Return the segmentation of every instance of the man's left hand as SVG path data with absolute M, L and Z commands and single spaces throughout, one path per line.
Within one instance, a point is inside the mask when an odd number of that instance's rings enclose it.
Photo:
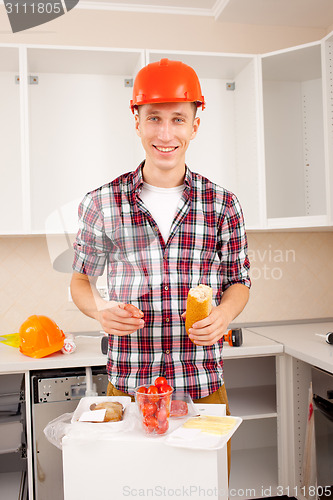
M 222 305 L 216 306 L 218 307 L 213 307 L 211 312 L 208 317 L 197 322 L 192 325 L 192 328 L 189 329 L 189 337 L 194 344 L 198 345 L 207 346 L 215 344 L 222 337 L 226 331 L 232 319 Z
M 189 331 L 189 337 L 194 344 L 204 346 L 214 345 L 225 333 L 230 324 L 244 308 L 249 298 L 249 290 L 247 286 L 241 283 L 237 283 L 232 285 L 224 291 L 221 302 L 218 306 L 212 308 L 212 310 L 208 317 L 193 324 Z M 186 313 L 181 316 L 185 319 Z

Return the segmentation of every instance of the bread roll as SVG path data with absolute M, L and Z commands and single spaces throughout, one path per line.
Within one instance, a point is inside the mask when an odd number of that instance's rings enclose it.
M 121 421 L 123 417 L 123 412 L 124 410 L 122 404 L 118 402 L 104 402 L 100 403 L 95 403 L 91 404 L 90 409 L 91 411 L 103 409 L 106 409 L 104 420 L 104 422 L 114 422 Z
M 187 333 L 194 323 L 205 318 L 210 314 L 212 307 L 212 288 L 206 285 L 201 284 L 194 288 L 191 288 L 188 294 L 186 312 L 185 328 Z

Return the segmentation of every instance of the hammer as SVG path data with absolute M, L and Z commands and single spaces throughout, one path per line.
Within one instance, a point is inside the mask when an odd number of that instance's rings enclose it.
M 229 330 L 227 334 L 223 335 L 223 337 L 224 341 L 228 342 L 229 345 L 232 346 L 238 347 L 242 345 L 243 341 L 242 330 L 241 328 L 235 328 L 237 329 L 233 329 Z

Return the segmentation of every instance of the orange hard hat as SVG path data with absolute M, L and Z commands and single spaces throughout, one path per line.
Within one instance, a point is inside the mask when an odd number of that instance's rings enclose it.
M 21 326 L 19 331 L 20 341 L 19 351 L 26 355 L 35 358 L 42 358 L 62 349 L 64 342 L 65 336 L 63 332 L 53 320 L 45 316 L 39 315 L 32 315 Z
M 164 58 L 157 62 L 151 63 L 141 69 L 136 76 L 133 87 L 133 97 L 130 103 L 130 107 L 133 113 L 135 108 L 140 105 L 151 103 L 180 102 L 194 102 L 203 109 L 205 108 L 204 96 L 202 94 L 199 79 L 193 68 L 180 61 L 171 60 Z

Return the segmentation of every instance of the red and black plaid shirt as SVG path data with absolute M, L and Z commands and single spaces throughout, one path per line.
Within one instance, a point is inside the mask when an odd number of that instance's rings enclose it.
M 211 346 L 196 346 L 188 338 L 181 314 L 185 311 L 187 295 L 190 288 L 202 283 L 212 287 L 214 304 L 219 304 L 224 290 L 238 282 L 250 287 L 247 243 L 242 212 L 237 198 L 231 193 L 186 168 L 184 191 L 172 224 L 168 241 L 164 241 L 155 221 L 139 197 L 142 187 L 142 164 L 136 171 L 124 174 L 113 181 L 87 194 L 79 206 L 79 229 L 74 246 L 75 250 L 74 271 L 93 276 L 102 276 L 106 263 L 109 294 L 109 299 L 134 304 L 144 312 L 145 327 L 127 336 L 109 336 L 109 345 L 107 369 L 111 383 L 122 391 L 131 393 L 136 386 L 152 382 L 159 375 L 165 376 L 174 389 L 188 391 L 193 398 L 204 397 L 218 389 L 223 383 L 222 340 Z

